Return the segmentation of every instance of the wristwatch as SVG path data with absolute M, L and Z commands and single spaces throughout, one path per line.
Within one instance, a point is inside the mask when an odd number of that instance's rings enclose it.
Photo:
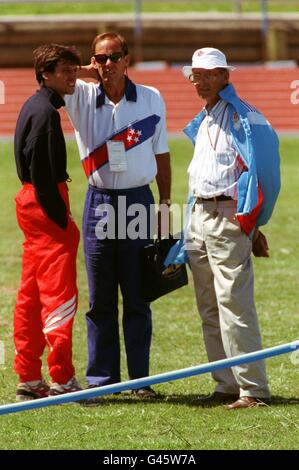
M 160 199 L 159 204 L 162 204 L 171 205 L 172 202 L 170 198 L 162 198 L 164 199 Z

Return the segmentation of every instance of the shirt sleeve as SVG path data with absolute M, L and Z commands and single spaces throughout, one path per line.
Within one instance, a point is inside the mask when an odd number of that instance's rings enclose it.
M 169 150 L 167 139 L 166 116 L 166 111 L 165 104 L 162 97 L 158 91 L 157 92 L 156 97 L 157 101 L 156 105 L 157 109 L 157 114 L 161 117 L 156 127 L 155 133 L 153 139 L 153 148 L 155 155 L 162 154 L 170 151 Z
M 67 224 L 67 208 L 59 192 L 55 175 L 55 160 L 54 158 L 57 142 L 55 134 L 51 129 L 50 131 L 37 137 L 31 144 L 31 166 L 30 164 L 31 181 L 35 188 L 37 198 L 40 204 L 50 219 L 52 219 L 60 228 L 66 228 Z
M 65 108 L 68 115 L 75 130 L 81 129 L 83 120 L 83 124 L 87 116 L 85 115 L 91 103 L 93 93 L 95 93 L 93 83 L 88 83 L 82 80 L 78 79 L 76 81 L 75 90 L 73 94 L 64 96 L 65 104 Z

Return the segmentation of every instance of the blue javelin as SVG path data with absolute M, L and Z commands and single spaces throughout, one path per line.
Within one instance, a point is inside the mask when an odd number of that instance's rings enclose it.
M 33 409 L 56 405 L 93 398 L 114 393 L 135 389 L 157 384 L 212 372 L 219 369 L 229 368 L 241 364 L 253 362 L 275 356 L 293 352 L 299 349 L 299 339 L 292 342 L 274 347 L 253 352 L 238 356 L 200 365 L 164 373 L 110 385 L 98 387 L 61 395 L 28 401 L 8 404 L 0 406 L 0 415 L 8 414 Z

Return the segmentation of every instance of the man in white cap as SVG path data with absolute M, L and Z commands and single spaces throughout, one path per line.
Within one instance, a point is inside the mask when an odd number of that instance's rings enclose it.
M 183 67 L 183 73 L 194 85 L 198 95 L 205 100 L 206 106 L 184 130 L 194 143 L 194 156 L 188 169 L 191 213 L 186 232 L 185 249 L 191 264 L 199 312 L 202 318 L 203 334 L 209 361 L 214 361 L 262 349 L 258 320 L 254 303 L 251 251 L 257 256 L 269 257 L 266 237 L 257 229 L 270 219 L 280 188 L 280 174 L 277 136 L 266 119 L 254 108 L 239 98 L 229 80 L 229 71 L 235 68 L 228 65 L 224 54 L 218 49 L 207 47 L 193 52 L 192 65 Z M 260 361 L 215 371 L 212 375 L 217 384 L 213 394 L 200 400 L 207 404 L 231 401 L 228 409 L 249 408 L 269 401 L 270 397 L 264 362 Z

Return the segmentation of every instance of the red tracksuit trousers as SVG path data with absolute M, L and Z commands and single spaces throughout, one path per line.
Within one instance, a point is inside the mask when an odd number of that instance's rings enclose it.
M 69 212 L 68 190 L 66 183 L 59 183 L 59 189 L 60 193 L 68 209 L 68 224 L 66 229 L 62 229 L 50 219 L 37 201 L 33 185 L 25 184 L 16 196 L 16 206 L 18 223 L 25 236 L 23 247 L 22 276 L 14 313 L 15 369 L 20 378 L 20 382 L 41 380 L 42 355 L 47 343 L 49 348 L 48 357 L 49 374 L 53 382 L 64 384 L 75 375 L 75 371 L 72 362 L 72 329 L 74 316 L 77 310 L 78 296 L 76 281 L 76 258 L 80 235 L 78 229 Z

